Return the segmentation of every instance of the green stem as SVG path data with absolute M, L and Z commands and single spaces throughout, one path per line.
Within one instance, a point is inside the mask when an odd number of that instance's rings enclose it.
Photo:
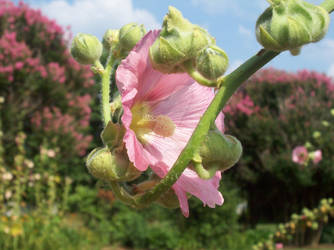
M 151 190 L 136 199 L 136 203 L 140 206 L 147 206 L 170 188 L 177 180 L 188 165 L 188 164 L 192 159 L 193 155 L 204 139 L 210 128 L 210 126 L 214 121 L 232 95 L 240 86 L 247 79 L 259 69 L 279 54 L 279 53 L 271 51 L 266 51 L 262 50 L 256 55 L 252 57 L 230 74 L 225 77 L 220 84 L 221 87 L 206 111 L 203 115 L 198 124 L 188 143 L 183 150 L 172 168 L 164 178 Z
M 325 0 L 324 2 L 319 5 L 330 13 L 333 12 L 334 8 L 334 0 Z
M 107 62 L 106 68 L 104 70 L 101 75 L 102 80 L 101 83 L 101 94 L 102 98 L 101 103 L 104 126 L 106 127 L 108 123 L 111 119 L 110 100 L 110 78 L 112 73 L 113 65 L 113 61 L 112 57 L 110 57 Z
M 133 197 L 132 197 L 123 189 L 119 186 L 118 182 L 116 182 L 110 181 L 112 182 L 108 182 L 111 186 L 113 192 L 116 197 L 116 198 L 125 203 L 129 205 L 135 206 L 135 203 Z

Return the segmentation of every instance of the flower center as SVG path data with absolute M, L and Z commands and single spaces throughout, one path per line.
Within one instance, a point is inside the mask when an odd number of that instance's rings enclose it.
M 135 133 L 138 139 L 143 143 L 147 141 L 145 138 L 146 135 L 152 132 L 163 137 L 169 137 L 173 135 L 175 130 L 175 124 L 168 116 L 162 115 L 155 116 L 151 114 L 150 106 L 146 103 L 138 103 L 133 106 L 131 110 L 132 114 L 132 121 L 130 127 Z

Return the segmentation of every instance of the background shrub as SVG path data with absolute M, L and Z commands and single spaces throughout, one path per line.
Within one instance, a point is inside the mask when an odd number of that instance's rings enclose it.
M 334 188 L 332 184 L 334 180 L 334 126 L 333 105 L 334 95 L 334 85 L 330 78 L 322 74 L 305 70 L 297 73 L 289 73 L 273 69 L 265 69 L 254 75 L 236 95 L 225 109 L 227 133 L 231 133 L 239 138 L 245 148 L 242 158 L 237 167 L 232 168 L 230 172 L 247 197 L 249 212 L 249 219 L 253 224 L 261 219 L 272 221 L 285 221 L 291 213 L 301 210 L 303 206 L 312 207 L 316 206 L 322 197 L 331 197 L 334 193 Z M 318 149 L 322 150 L 323 160 L 317 165 L 311 161 L 306 165 L 298 165 L 292 161 L 292 150 L 299 145 L 306 145 L 309 151 Z M 315 136 L 315 131 L 320 132 L 320 136 Z
M 54 150 L 58 159 L 56 167 L 58 171 L 80 178 L 78 174 L 83 168 L 82 159 L 77 156 L 84 156 L 92 140 L 89 130 L 92 96 L 96 94 L 92 74 L 88 67 L 81 66 L 73 60 L 68 51 L 68 40 L 64 37 L 69 35 L 61 27 L 41 14 L 40 11 L 31 9 L 21 1 L 16 7 L 12 2 L 0 0 L 0 96 L 2 100 L 0 118 L 3 134 L 0 142 L 3 148 L 1 158 L 6 166 L 13 166 L 13 157 L 15 153 L 15 137 L 21 130 L 27 135 L 26 146 L 27 155 L 33 158 L 42 148 Z

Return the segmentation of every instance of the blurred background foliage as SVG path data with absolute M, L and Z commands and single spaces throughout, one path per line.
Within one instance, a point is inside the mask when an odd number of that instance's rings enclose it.
M 333 82 L 327 77 L 319 73 L 304 71 L 294 74 L 268 69 L 255 74 L 234 97 L 225 109 L 227 132 L 237 137 L 244 144 L 244 154 L 239 164 L 223 174 L 221 189 L 225 199 L 224 205 L 213 209 L 203 206 L 199 200 L 190 199 L 190 217 L 186 220 L 178 210 L 169 210 L 155 205 L 139 212 L 115 201 L 111 191 L 101 186 L 87 173 L 84 162 L 87 151 L 100 143 L 99 98 L 94 78 L 89 68 L 77 64 L 71 57 L 68 50 L 70 32 L 62 28 L 39 12 L 22 3 L 16 5 L 9 1 L 0 0 L 0 212 L 0 249 L 122 249 L 126 248 L 147 249 L 246 249 L 267 237 L 276 228 L 272 223 L 286 221 L 293 212 L 299 212 L 304 207 L 315 207 L 321 198 L 334 196 L 332 183 L 334 176 L 333 166 L 334 146 L 333 116 L 330 111 L 333 107 Z M 322 149 L 324 159 L 318 164 L 298 165 L 292 162 L 291 155 L 294 146 L 307 144 L 310 150 Z M 322 242 L 333 243 L 334 234 L 333 223 L 324 228 Z M 315 131 L 321 132 L 314 138 Z

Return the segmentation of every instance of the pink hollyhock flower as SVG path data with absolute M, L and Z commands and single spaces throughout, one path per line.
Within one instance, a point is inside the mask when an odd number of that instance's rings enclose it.
M 283 243 L 276 243 L 275 246 L 276 249 L 283 249 L 284 247 Z
M 119 66 L 116 73 L 116 83 L 121 94 L 124 113 L 122 117 L 122 122 L 126 130 L 123 140 L 125 144 L 130 161 L 134 163 L 135 167 L 141 171 L 145 171 L 149 165 L 157 175 L 162 178 L 166 175 L 187 143 L 202 115 L 210 103 L 214 96 L 213 90 L 198 84 L 186 74 L 163 74 L 153 69 L 149 57 L 149 48 L 158 36 L 159 31 L 151 31 L 141 40 Z M 208 180 L 200 179 L 194 170 L 186 169 L 178 180 L 172 187 L 178 197 L 183 214 L 187 217 L 189 213 L 188 203 L 186 193 L 190 193 L 203 201 L 204 205 L 214 207 L 223 203 L 223 198 L 218 189 L 221 173 L 217 170 L 216 176 Z M 216 124 L 223 131 L 223 116 L 221 113 Z
M 313 162 L 314 164 L 318 164 L 322 159 L 322 151 L 320 150 L 315 150 L 317 151 L 313 152 Z
M 298 164 L 302 164 L 301 165 L 306 163 L 308 159 L 308 153 L 307 149 L 303 146 L 299 146 L 295 147 L 292 153 L 292 161 Z

